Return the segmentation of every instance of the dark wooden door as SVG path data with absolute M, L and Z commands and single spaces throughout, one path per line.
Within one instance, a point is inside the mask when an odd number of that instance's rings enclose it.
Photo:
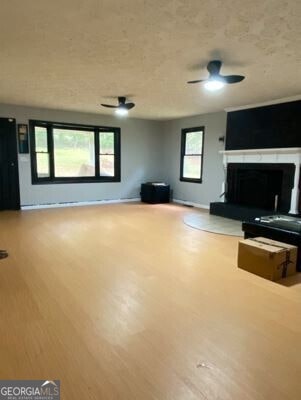
M 17 146 L 16 129 L 16 123 L 15 119 L 7 118 L 0 118 L 0 210 L 20 209 L 19 187 L 18 168 Z

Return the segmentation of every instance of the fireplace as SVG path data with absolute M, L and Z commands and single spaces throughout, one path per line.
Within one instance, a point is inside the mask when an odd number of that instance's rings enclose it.
M 225 177 L 221 190 L 220 202 L 210 203 L 210 213 L 235 219 L 242 220 L 251 220 L 258 216 L 268 215 L 276 212 L 279 213 L 300 215 L 299 192 L 301 156 L 301 148 L 266 148 L 264 149 L 256 149 L 226 150 L 222 151 Z
M 294 183 L 294 176 L 295 168 L 294 164 L 280 164 L 252 163 L 229 163 L 227 166 L 227 180 L 225 198 L 228 203 L 257 208 L 265 210 L 288 213 L 290 209 L 291 193 Z

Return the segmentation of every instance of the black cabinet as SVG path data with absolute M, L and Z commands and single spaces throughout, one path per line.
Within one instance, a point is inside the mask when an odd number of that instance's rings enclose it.
M 169 185 L 152 182 L 146 182 L 148 183 L 143 183 L 141 186 L 141 201 L 144 202 L 153 204 L 162 203 L 168 203 L 170 200 L 170 189 Z

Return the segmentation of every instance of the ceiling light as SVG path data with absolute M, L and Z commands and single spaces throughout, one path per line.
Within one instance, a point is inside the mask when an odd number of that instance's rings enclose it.
M 126 108 L 120 107 L 115 110 L 115 114 L 120 116 L 124 116 L 128 115 L 128 110 Z
M 210 80 L 206 81 L 204 85 L 205 88 L 210 91 L 214 91 L 219 90 L 224 87 L 225 83 L 223 81 L 215 79 Z

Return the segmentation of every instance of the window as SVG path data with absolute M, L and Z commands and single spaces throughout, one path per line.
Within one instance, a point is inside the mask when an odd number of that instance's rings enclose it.
M 198 127 L 196 128 L 182 129 L 181 152 L 181 157 L 180 180 L 183 181 L 201 183 L 202 181 L 203 148 L 204 132 L 204 127 Z
M 38 177 L 41 178 L 46 178 L 50 176 L 49 159 L 49 155 L 47 135 L 47 129 L 44 127 L 39 127 L 37 126 L 35 130 L 35 136 L 36 160 Z
M 101 175 L 114 176 L 115 169 L 114 166 L 114 160 L 115 156 L 114 151 L 114 133 L 112 132 L 100 132 L 99 141 L 100 146 L 99 147 L 99 170 Z
M 30 121 L 30 137 L 32 169 L 32 180 L 34 184 L 47 183 L 104 182 L 112 182 L 120 181 L 120 129 L 59 123 L 40 121 Z

